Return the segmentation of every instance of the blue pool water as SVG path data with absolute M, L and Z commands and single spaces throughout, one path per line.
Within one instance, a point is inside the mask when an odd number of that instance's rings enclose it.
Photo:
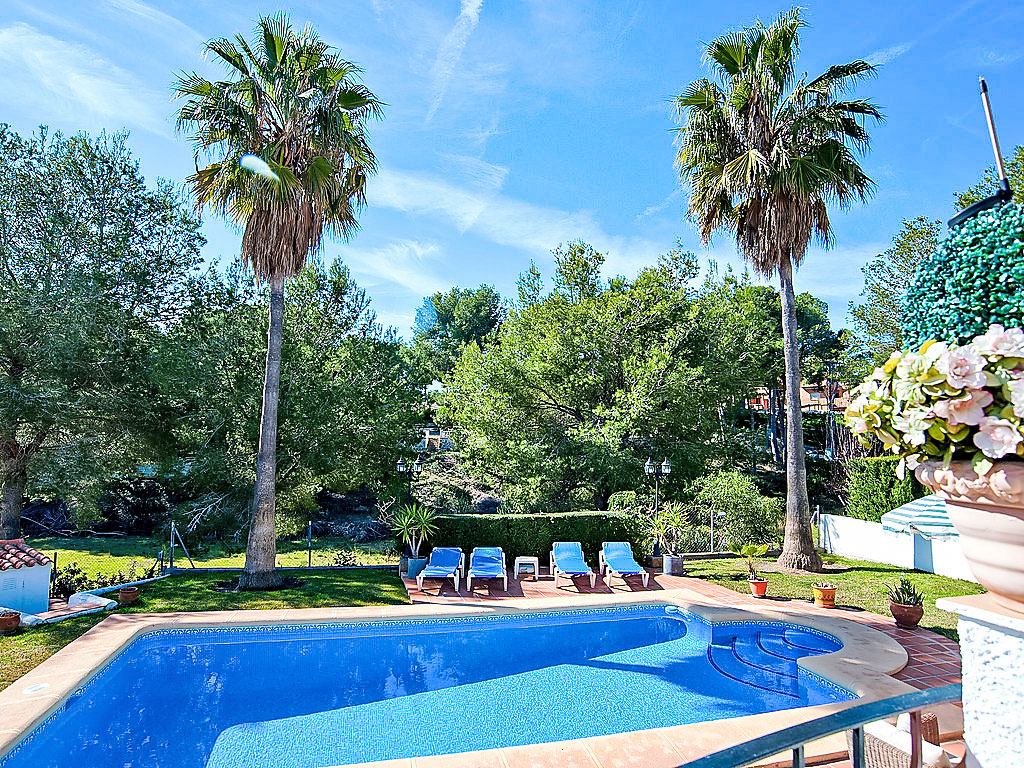
M 131 644 L 0 762 L 0 768 L 59 766 L 193 768 L 307 768 L 561 740 L 740 716 L 853 698 L 850 692 L 798 668 L 796 658 L 835 651 L 841 644 L 825 634 L 785 624 L 752 622 L 711 625 L 684 610 L 658 605 L 507 616 L 288 626 L 171 630 L 149 633 Z

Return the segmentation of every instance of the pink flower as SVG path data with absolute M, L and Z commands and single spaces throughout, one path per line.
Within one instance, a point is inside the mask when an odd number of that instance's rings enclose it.
M 973 437 L 973 442 L 982 452 L 986 456 L 993 459 L 999 459 L 1008 454 L 1015 453 L 1017 447 L 1024 439 L 1017 425 L 1008 420 L 994 417 L 986 417 L 981 420 L 979 430 Z
M 969 345 L 951 349 L 940 357 L 936 364 L 936 368 L 945 375 L 947 382 L 952 386 L 958 389 L 982 389 L 987 382 L 984 370 L 987 360 Z
M 1008 385 L 1010 393 L 1010 398 L 1013 408 L 1013 412 L 1017 417 L 1024 418 L 1024 378 L 1015 378 L 1010 381 Z
M 986 390 L 968 389 L 964 396 L 954 399 L 940 400 L 935 403 L 932 409 L 935 415 L 946 420 L 950 426 L 965 425 L 978 425 L 985 416 L 984 408 L 993 402 L 993 395 Z
M 992 324 L 986 333 L 976 337 L 972 343 L 973 347 L 984 355 L 1004 357 L 1024 357 L 1024 332 L 1019 328 L 1004 329 L 1003 325 Z

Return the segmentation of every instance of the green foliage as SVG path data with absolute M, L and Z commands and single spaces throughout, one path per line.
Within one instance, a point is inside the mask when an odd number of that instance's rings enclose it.
M 697 520 L 707 520 L 711 514 L 716 516 L 716 535 L 726 542 L 750 542 L 754 544 L 777 544 L 782 540 L 783 499 L 762 495 L 751 475 L 733 471 L 714 473 L 696 480 L 690 490 L 692 515 Z
M 686 506 L 678 502 L 669 502 L 662 505 L 650 518 L 651 533 L 658 542 L 664 554 L 675 556 L 686 552 L 685 541 L 689 526 Z
M 148 536 L 165 527 L 171 518 L 172 502 L 164 484 L 151 478 L 133 477 L 116 480 L 108 486 L 98 503 L 99 521 L 98 530 L 121 532 L 128 535 L 139 535 Z
M 126 569 L 113 572 L 104 572 L 89 576 L 75 560 L 64 566 L 58 567 L 54 574 L 50 592 L 52 597 L 59 597 L 65 599 L 78 592 L 116 586 L 154 577 L 156 562 L 149 569 L 142 569 L 137 562 L 132 560 Z
M 963 209 L 995 193 L 999 188 L 999 177 L 996 169 L 993 164 L 987 168 L 979 182 L 964 192 L 954 194 L 955 201 L 958 208 Z M 1012 155 L 1004 158 L 1004 165 L 1009 182 L 1014 193 L 1012 202 L 1019 204 L 1024 204 L 1024 145 L 1015 147 Z
M 490 286 L 482 285 L 475 289 L 463 289 L 455 287 L 446 292 L 438 292 L 424 299 L 423 304 L 416 312 L 413 341 L 407 355 L 413 375 L 422 386 L 441 379 L 451 371 L 466 344 L 482 345 L 486 337 L 504 320 L 506 313 L 499 294 Z
M 865 362 L 856 378 L 858 382 L 867 376 L 873 366 L 883 364 L 893 352 L 904 348 L 904 338 L 900 323 L 905 295 L 921 262 L 934 253 L 938 245 L 941 223 L 924 217 L 909 220 L 905 219 L 899 232 L 893 239 L 893 246 L 867 263 L 862 269 L 864 276 L 864 286 L 861 303 L 849 305 L 858 347 Z
M 391 527 L 402 543 L 409 546 L 412 558 L 418 558 L 421 546 L 428 540 L 435 537 L 438 532 L 438 515 L 429 507 L 416 503 L 412 503 L 401 508 L 395 513 L 391 521 Z
M 923 489 L 910 472 L 902 480 L 896 474 L 896 467 L 900 459 L 896 457 L 849 458 L 846 491 L 847 498 L 846 513 L 850 517 L 877 522 L 883 514 L 924 495 Z
M 441 515 L 436 520 L 438 530 L 433 539 L 435 546 L 459 546 L 468 554 L 475 546 L 501 546 L 510 564 L 516 556 L 538 556 L 544 563 L 554 541 L 579 541 L 588 557 L 593 558 L 596 567 L 596 557 L 603 541 L 630 541 L 637 557 L 643 556 L 648 540 L 642 521 L 627 514 L 615 512 L 569 512 L 553 514 L 515 514 Z
M 923 605 L 924 599 L 921 593 L 905 574 L 901 574 L 897 582 L 887 585 L 886 590 L 891 602 L 901 605 L 907 605 L 916 606 Z
M 187 301 L 187 279 L 200 262 L 199 222 L 170 182 L 148 187 L 127 147 L 124 135 L 67 137 L 42 130 L 34 137 L 24 139 L 5 125 L 0 127 L 0 270 L 0 435 L 8 448 L 0 462 L 0 482 L 13 490 L 3 508 L 7 535 L 17 535 L 22 494 L 67 500 L 80 519 L 91 520 L 106 478 L 151 460 L 162 436 L 168 414 L 157 397 L 153 353 L 165 329 L 175 323 Z
M 1008 328 L 1024 326 L 1024 205 L 1006 204 L 988 210 L 968 220 L 952 231 L 936 252 L 921 263 L 907 293 L 903 324 L 904 342 L 914 349 L 930 339 L 964 342 L 985 332 L 991 324 L 999 324 Z
M 748 571 L 748 580 L 758 580 L 759 577 L 755 567 L 755 560 L 764 556 L 768 550 L 768 545 L 747 543 L 742 545 L 730 543 L 729 548 L 731 552 L 746 559 Z

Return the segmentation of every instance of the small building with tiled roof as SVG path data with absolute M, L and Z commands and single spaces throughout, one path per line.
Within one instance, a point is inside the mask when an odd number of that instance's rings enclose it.
M 23 538 L 12 540 L 0 540 L 0 608 L 33 614 L 45 612 L 49 606 L 49 593 L 52 563 L 50 558 L 25 544 Z

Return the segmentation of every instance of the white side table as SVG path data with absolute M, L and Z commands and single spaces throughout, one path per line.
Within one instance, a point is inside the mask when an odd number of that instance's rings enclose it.
M 515 559 L 514 564 L 514 578 L 519 579 L 521 572 L 526 568 L 532 569 L 533 576 L 533 580 L 536 581 L 539 575 L 539 557 L 521 556 Z

